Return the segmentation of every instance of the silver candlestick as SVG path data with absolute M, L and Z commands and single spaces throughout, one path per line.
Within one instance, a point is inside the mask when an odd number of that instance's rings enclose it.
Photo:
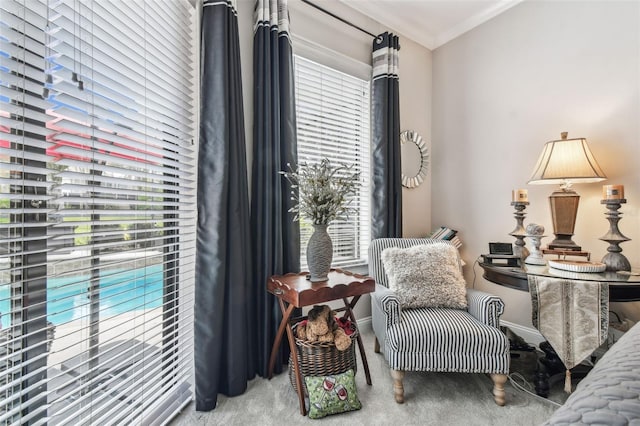
M 524 219 L 526 215 L 524 211 L 529 202 L 523 201 L 512 201 L 511 204 L 515 208 L 515 212 L 514 216 L 517 222 L 516 227 L 509 235 L 510 235 L 516 238 L 514 250 L 514 255 L 518 256 L 524 261 L 530 254 L 525 245 L 524 239 L 527 235 L 523 223 Z
M 608 253 L 603 257 L 602 261 L 606 266 L 606 271 L 630 271 L 631 267 L 630 263 L 626 257 L 621 254 L 622 250 L 619 246 L 620 242 L 631 241 L 618 230 L 618 223 L 622 213 L 618 212 L 622 204 L 627 202 L 623 197 L 622 199 L 609 199 L 601 200 L 601 204 L 605 204 L 608 210 L 605 214 L 610 224 L 610 229 L 604 236 L 598 239 L 608 242 L 610 244 L 607 249 Z

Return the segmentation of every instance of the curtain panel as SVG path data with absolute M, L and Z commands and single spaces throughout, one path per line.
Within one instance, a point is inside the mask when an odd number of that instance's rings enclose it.
M 402 237 L 402 197 L 401 174 L 400 145 L 399 137 L 400 129 L 398 60 L 399 60 L 399 37 L 386 32 L 374 39 L 372 58 L 373 71 L 372 94 L 372 222 L 371 232 L 372 239 L 388 237 Z
M 297 162 L 296 123 L 292 48 L 289 33 L 289 21 L 287 0 L 257 0 L 254 13 L 254 128 L 251 206 L 251 230 L 253 238 L 253 264 L 255 268 L 253 282 L 254 308 L 257 318 L 257 373 L 264 377 L 267 373 L 270 351 L 282 316 L 276 297 L 266 292 L 266 279 L 272 275 L 300 271 L 300 235 L 298 223 L 293 221 L 294 215 L 288 211 L 293 206 L 291 185 L 279 172 L 287 169 L 288 165 L 295 167 Z M 288 359 L 288 348 L 284 343 L 275 364 L 275 373 L 281 372 L 283 363 Z
M 218 392 L 232 397 L 244 392 L 250 379 L 255 375 L 255 343 L 254 324 L 260 323 L 248 301 L 252 297 L 250 285 L 252 269 L 249 228 L 249 206 L 239 47 L 238 25 L 235 2 L 205 1 L 203 7 L 201 41 L 201 115 L 198 163 L 198 208 L 194 339 L 195 345 L 196 411 L 207 411 L 216 408 Z

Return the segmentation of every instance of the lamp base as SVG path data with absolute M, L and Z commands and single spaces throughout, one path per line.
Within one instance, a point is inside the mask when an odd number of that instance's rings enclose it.
M 548 244 L 548 248 L 553 250 L 557 249 L 569 251 L 580 251 L 583 249 L 578 245 L 571 239 L 571 235 L 556 234 L 556 238 L 552 242 Z
M 572 239 L 574 232 L 580 196 L 573 190 L 569 188 L 563 188 L 562 190 L 553 192 L 549 198 L 552 218 L 553 232 L 556 238 L 548 245 L 548 249 L 576 250 L 581 252 L 581 247 L 576 244 Z

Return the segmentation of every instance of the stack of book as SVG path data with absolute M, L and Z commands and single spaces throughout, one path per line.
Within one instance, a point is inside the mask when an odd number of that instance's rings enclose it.
M 433 239 L 446 240 L 451 241 L 456 248 L 459 248 L 463 245 L 458 235 L 456 230 L 449 228 L 445 226 L 442 226 L 432 232 L 427 238 Z

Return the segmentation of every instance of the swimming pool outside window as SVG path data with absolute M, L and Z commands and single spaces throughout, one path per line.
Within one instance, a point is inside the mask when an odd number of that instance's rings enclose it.
M 193 123 L 196 73 L 196 13 L 188 0 L 171 1 L 158 8 L 148 2 L 4 0 L 0 6 L 0 424 L 121 424 L 159 421 L 189 399 L 195 236 L 195 136 Z

